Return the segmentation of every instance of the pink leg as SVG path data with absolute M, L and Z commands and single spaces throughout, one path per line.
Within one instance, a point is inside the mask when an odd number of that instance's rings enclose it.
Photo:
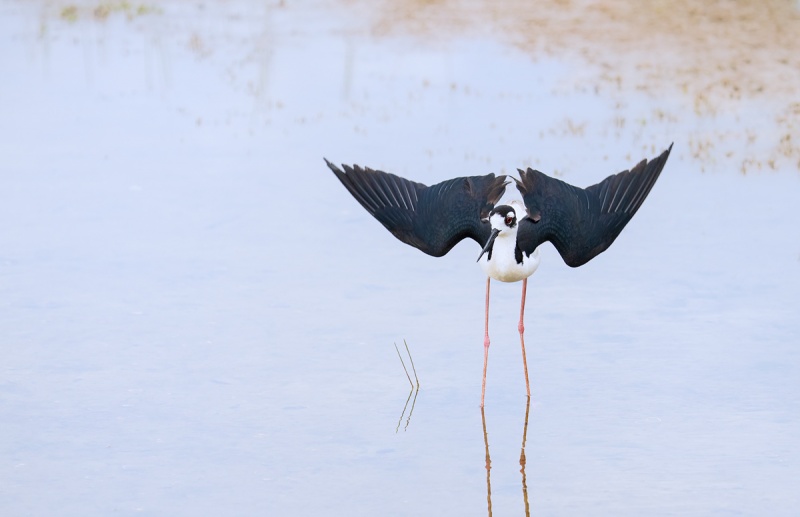
M 524 312 L 526 296 L 527 278 L 523 279 L 522 292 L 520 316 L 518 327 L 520 337 L 525 378 L 526 384 L 527 396 L 530 397 L 530 392 L 528 372 L 524 338 Z
M 487 277 L 486 291 L 485 316 L 485 326 L 484 349 L 484 360 L 482 384 L 482 391 L 480 408 L 484 408 L 484 403 L 488 357 L 488 353 L 490 342 L 488 330 L 489 310 L 490 279 L 490 277 Z

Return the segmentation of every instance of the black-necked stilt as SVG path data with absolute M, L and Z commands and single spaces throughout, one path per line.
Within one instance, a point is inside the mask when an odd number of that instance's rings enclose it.
M 483 246 L 478 261 L 487 274 L 483 373 L 481 407 L 484 403 L 489 344 L 488 323 L 490 282 L 492 278 L 505 282 L 523 281 L 519 324 L 526 388 L 530 395 L 524 339 L 524 314 L 527 279 L 538 267 L 540 260 L 538 246 L 547 240 L 553 244 L 567 265 L 574 267 L 581 266 L 608 248 L 637 211 L 657 180 L 671 151 L 672 145 L 652 161 L 643 160 L 631 169 L 610 176 L 597 184 L 581 189 L 532 169 L 519 170 L 520 180 L 514 179 L 525 204 L 513 200 L 509 205 L 494 206 L 505 192 L 506 176 L 487 175 L 454 178 L 429 187 L 383 171 L 344 165 L 344 172 L 326 159 L 326 163 L 357 201 L 398 239 L 432 256 L 442 256 L 464 238 L 471 238 Z

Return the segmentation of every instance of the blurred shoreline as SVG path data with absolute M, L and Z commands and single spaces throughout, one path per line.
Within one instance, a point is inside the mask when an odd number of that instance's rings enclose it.
M 644 153 L 654 153 L 677 133 L 683 141 L 677 149 L 696 162 L 700 171 L 735 171 L 744 174 L 760 171 L 800 170 L 800 101 L 794 93 L 800 90 L 800 11 L 795 1 L 708 2 L 607 0 L 599 1 L 548 0 L 535 2 L 464 0 L 421 0 L 383 1 L 343 0 L 301 3 L 277 1 L 256 6 L 247 2 L 212 2 L 193 4 L 177 1 L 153 3 L 44 1 L 11 3 L 18 9 L 37 14 L 36 29 L 27 31 L 44 50 L 64 38 L 90 46 L 103 46 L 104 40 L 119 37 L 121 23 L 142 39 L 149 61 L 146 72 L 148 83 L 169 83 L 171 52 L 187 52 L 219 69 L 235 87 L 246 90 L 260 108 L 275 109 L 286 103 L 269 92 L 273 61 L 282 46 L 301 46 L 319 30 L 341 40 L 347 49 L 342 63 L 343 89 L 351 89 L 354 57 L 365 44 L 386 45 L 410 39 L 415 52 L 441 53 L 466 42 L 494 41 L 519 53 L 519 59 L 566 64 L 566 70 L 556 78 L 548 77 L 552 97 L 583 99 L 596 97 L 613 112 L 605 125 L 589 124 L 590 117 L 572 114 L 538 131 L 540 140 L 556 134 L 592 142 L 645 134 L 655 135 L 652 139 L 635 137 Z M 429 88 L 454 95 L 467 90 L 481 103 L 476 87 L 451 80 L 438 81 L 434 74 L 417 85 L 418 90 Z M 512 68 L 497 81 L 512 83 L 518 79 Z M 381 101 L 358 100 L 372 106 Z

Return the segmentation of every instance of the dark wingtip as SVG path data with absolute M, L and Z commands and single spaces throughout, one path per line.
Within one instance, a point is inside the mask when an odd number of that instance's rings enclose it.
M 517 169 L 520 175 L 520 179 L 518 180 L 514 177 L 518 191 L 524 196 L 530 191 L 534 181 L 533 177 L 537 174 L 543 174 L 529 167 L 525 170 Z
M 659 160 L 664 162 L 662 163 L 666 163 L 666 161 L 670 154 L 674 144 L 674 142 L 672 142 L 666 150 L 661 153 L 658 157 L 651 161 Z
M 494 206 L 504 193 L 507 183 L 506 181 L 507 175 L 500 175 L 493 178 L 485 194 L 487 202 Z M 494 174 L 490 175 L 494 177 Z
M 328 167 L 334 172 L 338 174 L 339 173 L 341 173 L 341 170 L 334 164 L 327 159 L 328 158 L 323 157 L 323 159 Z
M 666 150 L 661 153 L 658 157 L 650 161 L 650 163 L 656 162 L 654 166 L 658 169 L 658 175 L 660 173 L 667 161 L 671 153 L 674 143 L 673 141 Z

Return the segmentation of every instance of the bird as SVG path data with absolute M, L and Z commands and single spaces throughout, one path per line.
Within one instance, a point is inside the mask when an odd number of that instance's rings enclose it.
M 518 328 L 521 346 L 527 396 L 530 392 L 524 337 L 524 313 L 528 278 L 536 271 L 540 262 L 540 245 L 550 241 L 567 265 L 574 268 L 585 264 L 608 248 L 639 209 L 662 172 L 672 149 L 672 144 L 652 160 L 643 159 L 631 169 L 610 175 L 598 183 L 585 188 L 577 187 L 534 169 L 518 169 L 519 179 L 511 177 L 523 200 L 497 205 L 510 182 L 507 175 L 467 176 L 452 178 L 430 186 L 379 170 L 342 164 L 342 170 L 324 157 L 325 162 L 342 184 L 365 209 L 399 240 L 435 257 L 443 256 L 462 240 L 470 238 L 481 246 L 478 262 L 487 276 L 486 284 L 484 334 L 484 358 L 480 406 L 484 407 L 489 346 L 489 305 L 491 279 L 506 282 L 523 282 Z

